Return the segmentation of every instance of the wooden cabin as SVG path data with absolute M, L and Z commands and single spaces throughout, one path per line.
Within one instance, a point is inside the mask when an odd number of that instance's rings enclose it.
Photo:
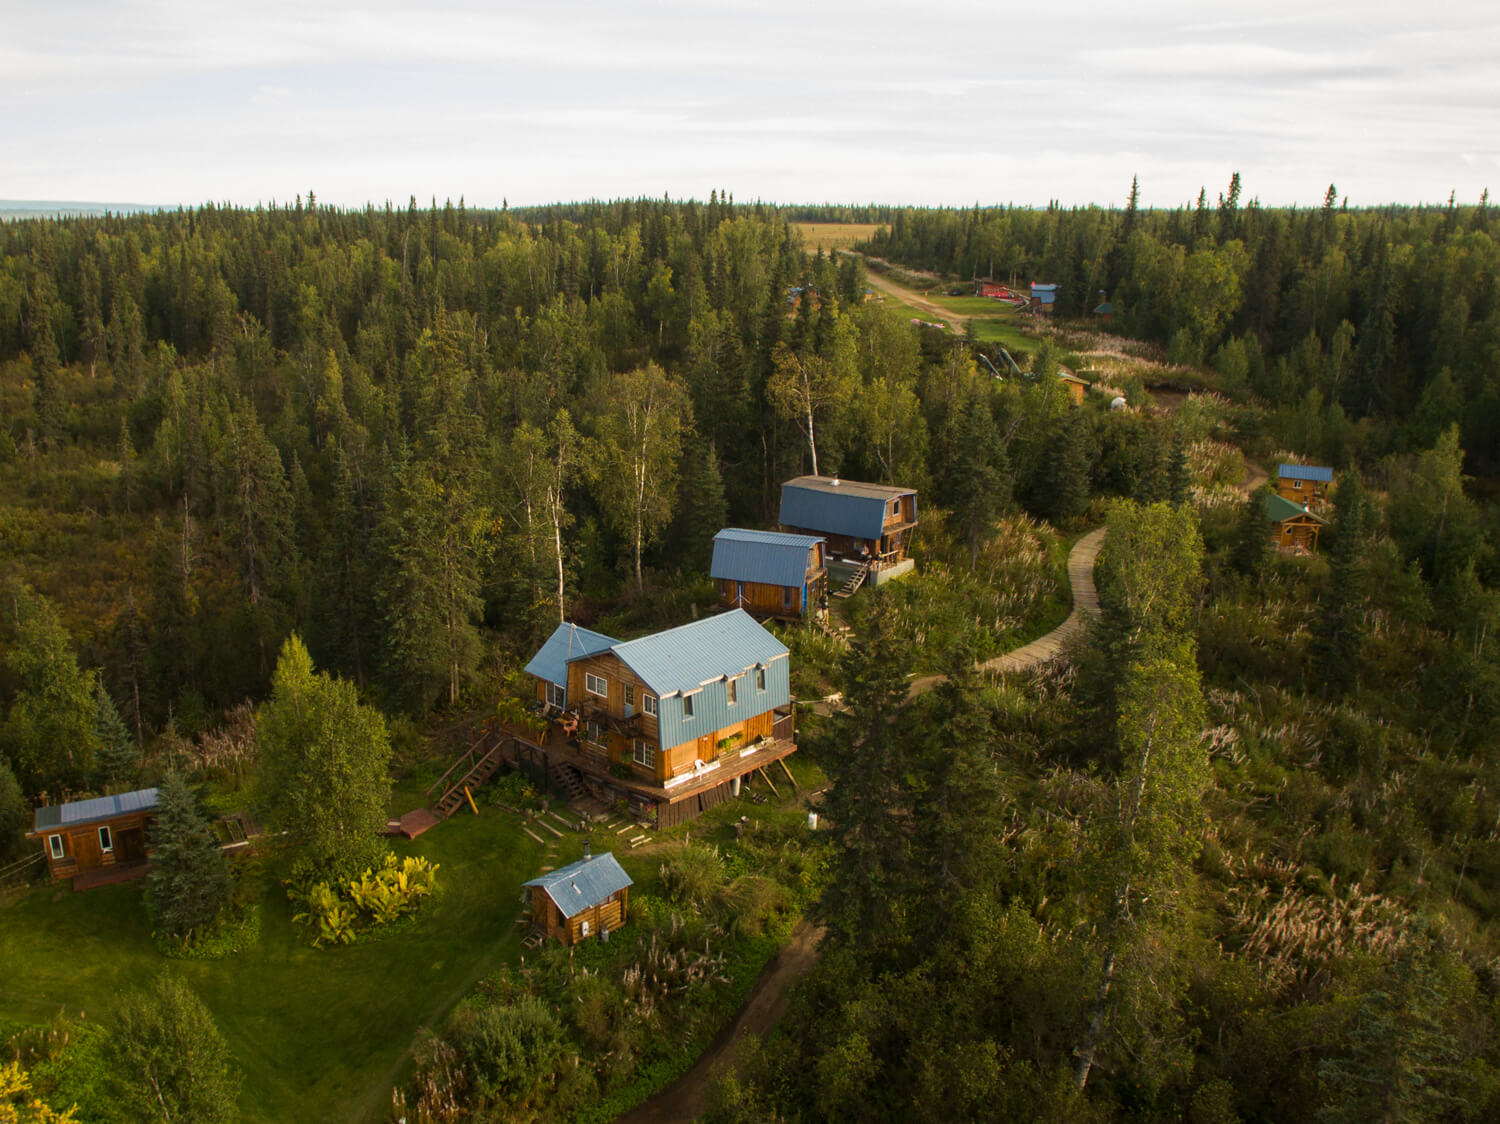
M 151 788 L 36 809 L 33 828 L 25 836 L 43 843 L 53 880 L 86 876 L 106 870 L 118 871 L 123 879 L 130 873 L 145 873 L 148 847 L 147 831 L 154 818 L 158 801 L 158 789 Z
M 741 608 L 758 618 L 770 617 L 796 621 L 809 619 L 826 605 L 826 543 L 822 537 L 775 532 L 727 528 L 715 535 L 710 575 L 717 585 L 721 603 L 726 609 Z
M 628 915 L 628 888 L 634 883 L 610 852 L 605 852 L 579 861 L 524 883 L 531 891 L 531 918 L 533 928 L 547 938 L 556 938 L 569 947 L 592 937 L 616 931 L 624 925 Z
M 779 521 L 785 532 L 824 538 L 830 559 L 868 571 L 876 584 L 913 568 L 906 552 L 917 523 L 916 493 L 913 489 L 843 480 L 838 477 L 804 476 L 783 483 Z
M 1068 393 L 1073 405 L 1078 406 L 1082 405 L 1086 393 L 1090 385 L 1088 381 L 1070 373 L 1059 371 L 1058 378 Z
M 1035 315 L 1052 315 L 1055 311 L 1059 285 L 1055 283 L 1046 283 L 1032 282 L 1030 286 L 1030 302 L 1027 308 Z
M 1279 464 L 1275 489 L 1279 496 L 1293 503 L 1319 513 L 1323 511 L 1328 502 L 1333 480 L 1333 471 L 1330 467 L 1305 465 Z
M 1319 531 L 1326 524 L 1326 520 L 1297 503 L 1287 500 L 1278 494 L 1267 494 L 1265 504 L 1266 514 L 1271 523 L 1271 539 L 1280 549 L 1316 551 Z
M 632 641 L 620 642 L 563 623 L 524 669 L 536 679 L 537 700 L 549 710 L 565 743 L 533 747 L 546 755 L 546 771 L 558 765 L 573 769 L 596 797 L 609 803 L 628 798 L 637 812 L 664 827 L 689 820 L 738 790 L 740 777 L 783 759 L 795 750 L 788 649 L 741 608 Z

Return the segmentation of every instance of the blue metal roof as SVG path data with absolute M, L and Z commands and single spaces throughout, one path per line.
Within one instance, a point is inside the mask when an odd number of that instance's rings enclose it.
M 154 809 L 158 802 L 158 788 L 152 788 L 68 803 L 60 806 L 44 806 L 35 810 L 33 832 L 109 819 L 126 814 Z
M 741 608 L 614 646 L 613 651 L 658 697 L 696 689 L 708 682 L 744 672 L 748 668 L 788 655 L 788 649 Z
M 1333 471 L 1331 467 L 1285 464 L 1281 464 L 1278 468 L 1278 476 L 1283 479 L 1301 480 L 1328 483 L 1333 480 Z
M 570 918 L 607 900 L 618 891 L 633 885 L 633 881 L 610 852 L 605 852 L 540 876 L 523 884 L 527 887 L 542 887 L 566 918 Z
M 567 664 L 572 660 L 606 651 L 617 643 L 614 638 L 565 622 L 561 623 L 523 670 L 528 673 L 544 679 L 566 689 L 567 681 Z
M 830 534 L 844 535 L 859 539 L 878 540 L 883 530 L 886 512 L 892 499 L 914 494 L 915 490 L 842 480 L 836 477 L 804 476 L 783 483 L 779 521 L 782 525 Z
M 801 588 L 805 586 L 810 553 L 816 545 L 824 541 L 821 537 L 775 532 L 729 528 L 720 531 L 715 537 L 710 576 L 715 579 L 762 583 L 780 586 Z

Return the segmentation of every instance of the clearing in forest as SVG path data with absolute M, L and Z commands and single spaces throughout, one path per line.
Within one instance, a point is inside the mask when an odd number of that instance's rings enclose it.
M 850 249 L 858 243 L 866 241 L 877 231 L 884 228 L 884 224 L 861 223 L 797 222 L 789 224 L 801 232 L 806 250 L 811 253 L 821 249 L 826 254 L 834 254 L 841 250 Z

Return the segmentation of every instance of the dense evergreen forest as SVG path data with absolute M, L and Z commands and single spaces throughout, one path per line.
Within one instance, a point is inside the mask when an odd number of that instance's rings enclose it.
M 713 601 L 703 576 L 716 529 L 773 524 L 780 481 L 813 468 L 922 490 L 921 580 L 862 593 L 847 613 L 853 637 L 789 636 L 801 674 L 844 694 L 840 713 L 800 717 L 803 752 L 826 773 L 827 871 L 810 909 L 827 936 L 779 1036 L 715 1089 L 718 1120 L 1482 1120 L 1500 1115 L 1500 507 L 1500 314 L 1493 216 L 1481 207 L 1348 209 L 1280 210 L 1240 203 L 1237 177 L 1216 207 L 1115 210 L 923 210 L 627 200 L 497 212 L 456 204 L 342 211 L 315 202 L 0 224 L 0 859 L 31 803 L 146 779 L 184 737 L 204 737 L 219 770 L 243 779 L 247 707 L 270 697 L 279 651 L 355 713 L 384 711 L 398 759 L 418 735 L 488 714 L 560 616 L 626 636 L 682 622 Z M 906 269 L 1062 283 L 1060 323 L 1032 341 L 1029 378 L 993 378 L 976 347 L 867 301 L 863 261 L 804 254 L 794 220 L 888 222 L 868 250 Z M 444 1039 L 462 1050 L 418 1074 L 460 1072 L 472 1091 L 429 1118 L 550 1119 L 548 1096 L 579 1093 L 564 995 L 542 1052 L 498 1045 L 486 1027 L 531 1025 L 539 997 L 484 989 Z M 1043 593 L 988 590 L 1001 551 L 1046 574 L 1045 543 L 1108 521 L 1098 576 L 1103 618 L 1067 664 L 997 682 L 970 669 Z M 1233 488 L 1288 453 L 1337 467 L 1335 505 L 1319 556 L 1273 555 L 1260 497 Z M 1073 408 L 1053 377 L 1059 360 L 1082 368 L 1102 290 L 1115 307 L 1107 346 L 1132 357 L 1131 409 Z M 1215 390 L 1154 410 L 1140 384 L 1183 376 Z M 594 1034 L 609 1057 L 661 1026 L 644 1016 Z M 741 907 L 713 884 L 699 895 L 727 930 Z M 912 670 L 948 672 L 939 688 L 908 698 Z M 791 834 L 762 842 L 786 864 L 799 848 Z

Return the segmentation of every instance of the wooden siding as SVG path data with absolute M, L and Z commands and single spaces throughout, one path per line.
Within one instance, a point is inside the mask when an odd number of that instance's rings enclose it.
M 1272 524 L 1272 539 L 1280 548 L 1300 548 L 1316 552 L 1320 525 L 1318 521 L 1309 517 L 1300 515 Z
M 1277 494 L 1290 501 L 1315 511 L 1321 511 L 1327 502 L 1328 491 L 1332 485 L 1321 481 L 1286 479 L 1278 476 L 1276 483 Z
M 154 810 L 130 812 L 111 819 L 64 825 L 27 834 L 41 842 L 53 879 L 61 879 L 118 864 L 126 864 L 144 861 L 148 850 L 148 829 L 155 815 Z M 53 859 L 49 837 L 59 835 L 63 838 L 64 854 L 63 859 Z M 100 846 L 98 829 L 102 827 L 110 828 L 112 849 L 106 853 Z
M 825 572 L 821 570 L 802 587 L 792 587 L 753 582 L 741 582 L 725 579 L 718 580 L 720 602 L 726 609 L 741 608 L 753 616 L 795 620 L 804 619 L 804 596 L 808 612 L 816 607 L 825 581 Z
M 597 936 L 605 926 L 612 933 L 623 927 L 628 913 L 628 888 L 621 889 L 603 902 L 584 910 L 570 918 L 564 918 L 560 910 L 541 886 L 532 887 L 531 916 L 533 927 L 547 938 L 554 938 L 569 946 Z M 582 932 L 586 922 L 588 927 L 587 936 Z

